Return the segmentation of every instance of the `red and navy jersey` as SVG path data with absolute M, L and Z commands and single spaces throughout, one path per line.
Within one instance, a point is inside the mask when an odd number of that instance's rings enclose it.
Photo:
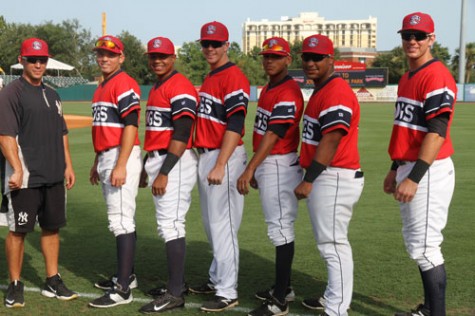
M 435 117 L 444 113 L 449 113 L 449 121 L 448 128 L 445 140 L 436 158 L 441 159 L 451 156 L 454 150 L 452 144 L 450 136 L 450 127 L 452 122 L 454 107 L 456 101 L 457 89 L 455 81 L 450 73 L 443 63 L 436 59 L 433 59 L 413 72 L 407 72 L 400 80 L 398 87 L 398 96 L 395 107 L 395 118 L 390 142 L 388 151 L 392 160 L 416 161 L 424 138 L 428 131 L 427 121 Z
M 220 148 L 223 137 L 226 131 L 228 117 L 239 111 L 243 111 L 246 115 L 250 91 L 250 86 L 249 82 L 243 73 L 235 64 L 228 62 L 228 63 L 212 71 L 206 76 L 199 93 L 200 103 L 198 109 L 194 147 L 211 148 Z M 241 135 L 244 136 L 244 127 Z M 239 145 L 243 143 L 241 138 Z
M 308 168 L 315 156 L 320 141 L 325 134 L 336 130 L 342 130 L 345 134 L 342 138 L 339 144 L 336 152 L 329 166 L 334 167 L 352 169 L 359 169 L 360 165 L 358 147 L 358 127 L 360 116 L 360 106 L 354 93 L 346 81 L 338 76 L 332 76 L 322 86 L 315 90 L 310 99 L 305 110 L 303 120 L 303 132 L 300 162 L 303 168 Z
M 167 149 L 174 131 L 174 121 L 184 116 L 190 117 L 195 120 L 198 96 L 195 88 L 185 76 L 175 71 L 170 76 L 163 81 L 156 83 L 150 91 L 146 111 L 146 128 L 144 144 L 144 150 L 149 151 Z M 192 132 L 188 142 L 187 149 L 191 148 L 192 144 Z
M 289 124 L 290 126 L 283 138 L 278 140 L 270 152 L 271 155 L 280 154 L 286 154 L 292 152 L 296 152 L 298 148 L 300 137 L 299 123 L 303 112 L 303 97 L 299 85 L 290 76 L 286 76 L 281 82 L 274 86 L 266 85 L 261 92 L 256 113 L 253 136 L 253 150 L 256 152 L 269 126 L 273 124 Z
M 120 146 L 124 127 L 122 119 L 128 115 L 131 111 L 137 111 L 140 118 L 140 88 L 136 81 L 120 69 L 119 71 L 103 82 L 99 85 L 94 94 L 92 102 L 93 123 L 92 124 L 92 138 L 95 152 L 100 152 L 110 148 Z M 135 146 L 140 144 L 137 132 L 135 142 Z

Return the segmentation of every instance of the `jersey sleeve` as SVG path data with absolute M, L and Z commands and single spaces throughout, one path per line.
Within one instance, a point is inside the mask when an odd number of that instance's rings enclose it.
M 227 117 L 232 116 L 235 112 L 240 111 L 247 113 L 247 108 L 249 100 L 250 88 L 249 82 L 245 76 L 238 70 L 232 75 L 228 77 L 228 81 L 226 87 L 225 85 L 226 90 L 224 98 L 224 105 Z
M 451 83 L 449 79 L 454 80 L 451 78 L 447 78 L 447 76 L 451 76 L 448 72 L 439 76 L 431 76 L 428 80 L 427 87 L 428 91 L 424 97 L 424 113 L 426 120 L 430 120 L 430 119 L 439 115 L 443 113 L 452 113 L 453 109 L 454 101 L 456 97 L 456 93 L 451 86 Z
M 188 82 L 186 78 L 181 79 L 181 84 L 177 85 L 173 94 L 170 98 L 171 112 L 173 120 L 176 120 L 184 116 L 188 116 L 194 120 L 196 116 L 197 104 L 198 98 L 196 90 L 192 84 Z
M 136 110 L 140 110 L 140 89 L 138 85 L 134 82 L 134 84 L 130 84 L 122 90 L 123 92 L 117 96 L 118 110 L 121 118 L 123 118 L 132 111 Z

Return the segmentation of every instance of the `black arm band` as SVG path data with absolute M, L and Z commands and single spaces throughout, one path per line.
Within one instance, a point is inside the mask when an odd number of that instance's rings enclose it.
M 137 111 L 132 111 L 126 116 L 122 119 L 124 126 L 134 125 L 134 126 L 138 127 L 138 115 Z
M 310 165 L 306 170 L 306 173 L 303 180 L 307 182 L 313 183 L 313 182 L 326 168 L 326 166 L 314 160 L 313 159 Z
M 283 138 L 285 135 L 288 129 L 290 128 L 291 124 L 287 123 L 285 124 L 275 124 L 269 125 L 268 129 L 266 130 L 271 131 L 276 134 L 279 138 Z
M 143 165 L 144 167 L 148 159 L 149 158 L 148 153 L 146 153 L 143 159 Z
M 395 161 L 393 161 L 390 168 L 391 171 L 395 171 L 397 170 L 399 166 L 397 162 Z
M 176 155 L 172 153 L 168 152 L 167 155 L 167 156 L 164 161 L 159 172 L 159 173 L 164 175 L 168 175 L 169 173 L 173 168 L 176 164 L 180 158 Z
M 419 183 L 431 165 L 420 159 L 418 159 L 415 164 L 410 173 L 408 176 L 408 178 L 416 183 Z
M 238 111 L 230 116 L 227 121 L 227 126 L 226 130 L 232 131 L 237 133 L 241 135 L 244 127 L 245 115 L 244 111 Z
M 172 139 L 186 143 L 188 143 L 192 129 L 193 124 L 193 120 L 192 118 L 187 116 L 183 116 L 173 122 L 174 128 Z
M 444 113 L 440 115 L 433 118 L 428 121 L 427 122 L 428 132 L 430 133 L 434 133 L 438 134 L 442 137 L 445 138 L 447 133 L 449 117 L 449 113 Z

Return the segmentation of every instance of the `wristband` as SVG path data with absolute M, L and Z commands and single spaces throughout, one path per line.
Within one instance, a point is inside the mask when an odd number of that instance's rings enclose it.
M 399 166 L 397 162 L 395 161 L 393 161 L 391 166 L 390 169 L 391 171 L 395 171 L 397 170 Z
M 307 182 L 313 183 L 313 182 L 326 168 L 326 166 L 314 160 L 313 159 L 310 165 L 306 170 L 306 173 L 303 180 Z
M 167 155 L 167 156 L 164 161 L 159 172 L 159 173 L 164 175 L 168 175 L 180 158 L 176 155 L 172 153 L 168 152 Z
M 410 173 L 408 176 L 408 178 L 416 183 L 419 183 L 431 165 L 420 159 L 418 159 L 415 164 Z

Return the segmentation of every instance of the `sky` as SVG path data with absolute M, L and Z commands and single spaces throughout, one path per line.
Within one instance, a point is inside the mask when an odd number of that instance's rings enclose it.
M 403 17 L 412 12 L 421 11 L 431 15 L 435 23 L 436 40 L 444 47 L 448 47 L 450 53 L 454 54 L 460 43 L 460 27 L 462 0 L 332 0 L 328 1 L 316 0 L 176 0 L 169 1 L 155 0 L 73 0 L 24 0 L 20 1 L 0 0 L 1 6 L 0 14 L 4 17 L 7 23 L 28 23 L 36 25 L 46 22 L 60 23 L 66 20 L 77 19 L 83 29 L 89 30 L 94 38 L 102 35 L 102 12 L 107 16 L 107 33 L 113 35 L 126 31 L 140 39 L 144 45 L 153 37 L 162 36 L 170 38 L 177 47 L 186 42 L 198 40 L 201 26 L 205 23 L 215 20 L 223 23 L 229 28 L 230 40 L 238 43 L 242 46 L 242 25 L 248 18 L 252 21 L 269 20 L 280 20 L 282 16 L 297 17 L 300 12 L 316 12 L 326 20 L 367 19 L 371 16 L 377 18 L 377 51 L 390 50 L 400 45 L 401 41 L 397 33 L 401 26 Z M 475 42 L 475 0 L 465 0 L 466 20 L 465 25 L 465 43 Z

